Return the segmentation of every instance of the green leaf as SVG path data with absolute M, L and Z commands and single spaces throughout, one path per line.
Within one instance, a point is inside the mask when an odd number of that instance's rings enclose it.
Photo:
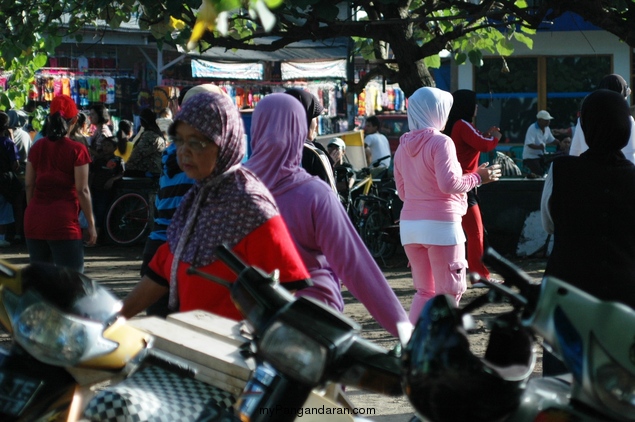
M 427 67 L 434 68 L 440 68 L 441 66 L 441 57 L 437 54 L 430 56 L 424 58 L 424 63 Z
M 238 0 L 202 0 L 205 1 L 211 1 L 211 3 L 215 4 L 217 12 L 225 11 L 228 11 L 237 9 L 241 6 L 241 2 Z
M 37 70 L 38 69 L 45 66 L 48 59 L 48 56 L 45 54 L 39 54 L 33 59 L 33 63 Z
M 9 97 L 6 92 L 1 92 L 0 95 L 0 106 L 2 106 L 5 110 L 9 109 L 14 108 L 14 104 Z
M 468 57 L 470 61 L 474 66 L 481 67 L 483 64 L 482 52 L 479 50 L 474 49 L 468 52 Z
M 460 52 L 455 56 L 455 60 L 458 66 L 466 62 L 467 58 L 467 54 L 464 53 L 464 52 Z
M 274 9 L 284 4 L 284 0 L 264 0 L 266 4 L 270 9 Z
M 512 54 L 514 50 L 512 43 L 505 38 L 504 38 L 497 43 L 496 48 L 497 52 L 502 56 L 508 56 Z
M 514 38 L 518 41 L 526 45 L 529 49 L 533 49 L 533 40 L 527 36 L 523 34 L 518 32 L 514 32 Z
M 115 15 L 115 16 L 111 18 L 108 22 L 109 26 L 114 29 L 116 29 L 120 27 L 122 22 L 124 21 L 125 17 L 124 15 L 116 14 Z
M 55 48 L 61 44 L 62 38 L 58 36 L 57 36 L 52 35 L 45 38 L 45 48 L 48 53 L 53 54 L 55 53 Z

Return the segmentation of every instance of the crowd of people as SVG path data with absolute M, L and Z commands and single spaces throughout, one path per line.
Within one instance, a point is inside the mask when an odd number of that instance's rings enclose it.
M 26 130 L 33 127 L 25 112 L 11 109 L 0 115 L 2 147 L 0 157 L 3 181 L 0 193 L 0 247 L 26 242 L 31 260 L 49 262 L 70 267 L 79 271 L 83 270 L 84 247 L 94 246 L 103 237 L 100 233 L 118 181 L 124 176 L 157 177 L 161 171 L 161 156 L 168 143 L 156 123 L 157 117 L 150 109 L 143 110 L 139 140 L 133 141 L 133 124 L 125 119 L 120 121 L 116 133 L 108 109 L 102 104 L 93 105 L 87 111 L 80 111 L 70 96 L 58 95 L 50 102 L 49 112 L 40 131 Z
M 398 195 L 404 203 L 400 218 L 400 239 L 410 266 L 415 293 L 408 315 L 343 209 L 337 194 L 350 189 L 355 170 L 346 160 L 346 143 L 340 138 L 331 139 L 326 148 L 315 142 L 315 119 L 322 111 L 316 98 L 300 89 L 268 95 L 254 109 L 251 127 L 251 156 L 247 158 L 242 117 L 228 96 L 215 85 L 205 84 L 183 93 L 177 114 L 158 116 L 148 108 L 140 112 L 141 127 L 135 134 L 131 122 L 121 121 L 115 133 L 106 108 L 94 105 L 88 114 L 79 111 L 70 97 L 59 96 L 52 100 L 44 131 L 33 143 L 23 137 L 20 112 L 0 113 L 0 163 L 3 179 L 0 192 L 0 246 L 6 246 L 7 225 L 16 222 L 21 200 L 25 202 L 23 232 L 31 262 L 50 262 L 83 272 L 85 247 L 96 244 L 113 187 L 123 176 L 160 177 L 155 231 L 150 235 L 144 250 L 140 281 L 124 301 L 123 316 L 131 317 L 143 311 L 164 317 L 171 312 L 202 309 L 236 320 L 243 318 L 230 300 L 228 291 L 186 271 L 192 266 L 228 281 L 236 277 L 216 256 L 216 247 L 226 245 L 246 262 L 267 272 L 278 269 L 281 284 L 296 295 L 313 298 L 341 312 L 345 308 L 340 288 L 344 285 L 388 332 L 396 336 L 399 323 L 415 323 L 428 300 L 439 293 L 452 296 L 457 305 L 468 286 L 466 274 L 472 271 L 491 283 L 499 283 L 480 260 L 487 242 L 479 204 L 478 187 L 499 180 L 504 166 L 494 151 L 503 134 L 495 125 L 482 132 L 474 125 L 478 109 L 474 90 L 459 90 L 452 93 L 428 87 L 418 89 L 408 100 L 408 132 L 401 137 L 398 149 L 391 159 L 387 138 L 379 133 L 377 119 L 369 118 L 365 126 L 367 161 L 388 157 L 378 165 L 393 170 Z M 635 306 L 635 295 L 626 275 L 635 273 L 632 257 L 635 252 L 635 207 L 623 199 L 635 191 L 635 173 L 632 129 L 635 124 L 626 101 L 631 89 L 620 75 L 607 75 L 582 104 L 577 130 L 557 142 L 549 127 L 552 115 L 541 109 L 526 135 L 524 163 L 534 173 L 546 175 L 541 208 L 545 230 L 554 235 L 554 246 L 545 273 L 558 276 L 601 298 Z M 544 168 L 545 146 L 556 141 L 561 149 Z M 489 154 L 492 163 L 480 163 L 481 154 Z M 571 265 L 578 260 L 589 265 Z M 24 173 L 24 187 L 18 175 Z

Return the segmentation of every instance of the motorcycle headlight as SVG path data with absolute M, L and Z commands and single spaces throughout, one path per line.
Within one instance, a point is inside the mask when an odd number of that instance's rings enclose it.
M 305 383 L 316 385 L 321 381 L 325 368 L 327 356 L 327 349 L 322 345 L 293 327 L 275 321 L 265 332 L 259 344 L 259 352 L 275 367 L 292 378 Z
M 14 339 L 30 354 L 37 359 L 47 364 L 59 366 L 74 366 L 79 363 L 113 351 L 117 348 L 118 344 L 102 337 L 104 326 L 100 323 L 64 314 L 41 298 L 39 294 L 31 292 L 25 292 L 22 296 L 18 296 L 9 291 L 3 291 L 3 301 L 12 325 Z
M 622 366 L 616 361 L 611 356 L 597 341 L 593 335 L 591 337 L 591 383 L 602 404 L 616 414 L 630 420 L 635 418 L 635 374 Z

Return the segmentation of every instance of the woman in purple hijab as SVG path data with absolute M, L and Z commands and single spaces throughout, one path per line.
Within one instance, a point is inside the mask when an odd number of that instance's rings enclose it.
M 306 114 L 300 103 L 289 95 L 280 93 L 269 95 L 259 102 L 252 116 L 251 133 L 252 155 L 246 164 L 264 183 L 273 195 L 311 277 L 314 285 L 301 290 L 296 295 L 314 298 L 340 311 L 344 308 L 340 287 L 340 283 L 344 284 L 353 295 L 364 304 L 372 316 L 391 334 L 397 336 L 397 323 L 409 321 L 406 313 L 381 271 L 354 228 L 338 198 L 326 183 L 310 175 L 301 167 L 302 149 L 307 133 Z

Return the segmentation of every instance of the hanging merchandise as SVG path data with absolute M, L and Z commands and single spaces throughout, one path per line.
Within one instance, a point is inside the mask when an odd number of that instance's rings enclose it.
M 357 99 L 357 115 L 363 117 L 378 114 L 384 112 L 405 112 L 407 103 L 405 95 L 398 84 L 385 85 L 377 81 L 371 81 L 366 86 L 364 90 L 360 94 Z
M 89 65 L 88 59 L 84 56 L 79 56 L 77 59 L 77 63 L 78 71 L 83 73 L 88 71 Z
M 88 79 L 84 77 L 79 77 L 77 82 L 79 87 L 79 102 L 80 106 L 84 107 L 89 105 L 88 95 L 89 93 L 89 88 Z
M 62 77 L 61 79 L 61 83 L 62 87 L 61 90 L 61 94 L 64 95 L 71 96 L 71 78 L 69 77 Z
M 38 83 L 37 79 L 34 79 L 29 90 L 29 95 L 28 93 L 29 100 L 37 101 L 39 98 L 39 94 Z
M 62 94 L 62 82 L 61 78 L 53 78 L 53 98 Z
M 357 99 L 358 109 L 358 115 L 361 116 L 365 116 L 367 115 L 366 110 L 366 91 L 364 90 L 358 95 Z
M 49 102 L 53 100 L 54 96 L 54 78 L 51 77 L 47 77 L 43 82 L 43 100 Z
M 116 96 L 115 95 L 115 79 L 111 77 L 106 77 L 103 79 L 105 79 L 107 87 L 106 99 L 105 103 L 108 104 L 114 104 Z

